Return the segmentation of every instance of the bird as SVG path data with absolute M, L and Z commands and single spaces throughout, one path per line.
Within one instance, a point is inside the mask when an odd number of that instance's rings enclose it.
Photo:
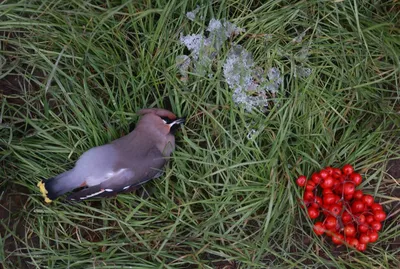
M 136 112 L 141 116 L 134 130 L 128 134 L 117 139 L 107 144 L 92 148 L 82 154 L 76 162 L 73 168 L 47 180 L 41 180 L 37 185 L 46 203 L 50 203 L 59 197 L 69 192 L 73 192 L 65 199 L 69 201 L 80 201 L 92 198 L 109 197 L 139 186 L 162 175 L 164 167 L 175 148 L 175 133 L 178 128 L 185 123 L 186 117 L 177 118 L 175 114 L 168 110 L 157 108 L 146 108 Z

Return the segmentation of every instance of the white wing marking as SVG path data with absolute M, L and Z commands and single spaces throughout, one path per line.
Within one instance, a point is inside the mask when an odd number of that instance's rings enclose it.
M 82 200 L 95 196 L 104 192 L 106 190 L 103 189 L 98 192 L 93 193 L 88 195 L 84 197 L 80 197 L 81 201 Z

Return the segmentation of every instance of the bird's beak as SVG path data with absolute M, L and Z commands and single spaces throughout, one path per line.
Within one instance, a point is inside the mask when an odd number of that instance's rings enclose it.
M 180 125 L 185 123 L 186 119 L 186 117 L 181 117 L 183 118 L 178 118 L 169 124 L 170 128 L 170 132 L 173 134 L 177 131 Z
M 174 121 L 170 123 L 171 127 L 176 124 L 178 125 L 183 124 L 186 122 L 186 117 L 181 117 L 183 118 L 178 118 Z

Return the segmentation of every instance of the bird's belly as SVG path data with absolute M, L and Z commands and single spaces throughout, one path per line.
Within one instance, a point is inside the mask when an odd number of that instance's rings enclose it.
M 97 185 L 108 179 L 121 169 L 116 169 L 115 165 L 118 161 L 118 156 L 117 152 L 113 146 L 109 144 L 102 146 L 93 148 L 83 154 L 79 159 L 76 164 L 74 168 L 74 176 L 78 177 L 84 180 L 87 186 L 92 186 Z

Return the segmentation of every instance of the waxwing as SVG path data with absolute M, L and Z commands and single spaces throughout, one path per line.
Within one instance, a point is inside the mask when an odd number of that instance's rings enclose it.
M 72 169 L 47 180 L 38 182 L 38 186 L 47 203 L 68 192 L 80 188 L 82 189 L 67 196 L 67 200 L 82 200 L 95 197 L 108 197 L 135 187 L 139 186 L 152 179 L 158 177 L 162 174 L 164 166 L 175 147 L 175 140 L 174 133 L 179 126 L 185 122 L 185 118 L 178 118 L 171 112 L 165 109 L 154 108 L 150 109 L 142 109 L 137 113 L 142 116 L 137 124 L 135 129 L 129 134 L 102 146 L 95 147 L 85 152 L 78 160 Z

